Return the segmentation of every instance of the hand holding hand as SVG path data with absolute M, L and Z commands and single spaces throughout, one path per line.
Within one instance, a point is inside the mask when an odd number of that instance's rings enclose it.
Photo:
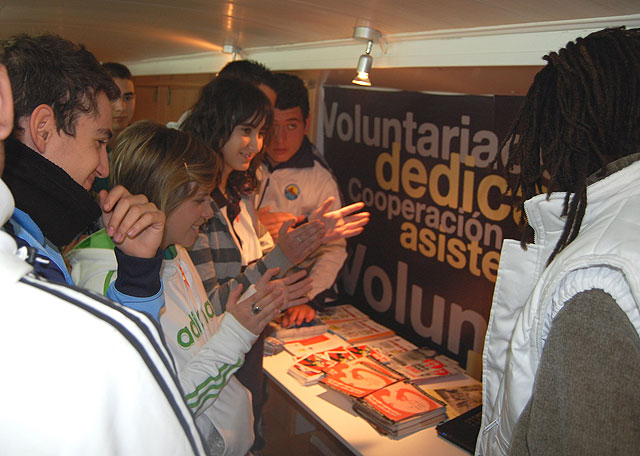
M 326 230 L 322 243 L 328 243 L 339 239 L 352 237 L 361 233 L 370 219 L 370 212 L 364 212 L 355 213 L 364 207 L 364 202 L 358 202 L 333 211 L 328 211 L 335 201 L 335 197 L 330 197 L 308 218 L 311 220 L 319 220 L 323 222 Z
M 165 222 L 165 214 L 161 211 L 143 195 L 131 195 L 127 189 L 122 186 L 116 186 L 108 192 L 103 189 L 98 196 L 100 206 L 102 210 L 102 219 L 107 233 L 118 247 L 127 255 L 142 258 L 150 258 L 154 257 L 162 241 Z

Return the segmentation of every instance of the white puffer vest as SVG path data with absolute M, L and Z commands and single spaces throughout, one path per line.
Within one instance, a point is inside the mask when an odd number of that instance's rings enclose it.
M 504 241 L 483 354 L 483 410 L 482 425 L 476 448 L 476 455 L 504 455 L 508 453 L 513 431 L 521 413 L 531 397 L 539 361 L 553 320 L 567 301 L 580 292 L 598 288 L 610 294 L 629 318 L 640 335 L 640 184 L 640 162 L 636 162 L 589 186 L 587 190 L 588 205 L 579 236 L 560 253 L 549 266 L 545 265 L 562 232 L 565 219 L 560 217 L 565 194 L 539 195 L 524 203 L 527 217 L 535 233 L 535 244 L 530 244 L 525 252 L 517 241 Z

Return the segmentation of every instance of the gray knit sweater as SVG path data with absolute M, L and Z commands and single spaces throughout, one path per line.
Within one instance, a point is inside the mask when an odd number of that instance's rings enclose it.
M 516 425 L 509 455 L 640 455 L 640 338 L 626 316 L 611 297 L 601 290 L 591 290 L 578 294 L 567 303 L 554 320 L 541 358 L 532 396 Z

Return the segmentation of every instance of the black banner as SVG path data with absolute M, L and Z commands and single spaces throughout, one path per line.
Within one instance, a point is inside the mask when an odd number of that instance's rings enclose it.
M 520 97 L 449 95 L 325 87 L 324 114 L 324 153 L 338 180 L 346 203 L 364 201 L 373 218 L 364 233 L 349 242 L 350 254 L 341 279 L 342 292 L 372 317 L 418 345 L 434 345 L 464 363 L 468 349 L 482 350 L 502 241 L 506 237 L 519 237 L 513 212 L 501 197 L 508 184 L 492 164 L 499 153 L 499 147 L 522 101 Z

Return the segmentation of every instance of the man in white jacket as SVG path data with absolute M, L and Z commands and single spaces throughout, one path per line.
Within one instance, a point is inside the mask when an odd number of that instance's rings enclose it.
M 274 74 L 277 95 L 271 139 L 266 148 L 266 158 L 261 170 L 261 183 L 257 205 L 259 217 L 275 241 L 283 222 L 294 217 L 301 219 L 308 218 L 331 197 L 333 202 L 325 209 L 336 210 L 341 208 L 342 201 L 337 182 L 330 168 L 307 137 L 310 124 L 308 92 L 302 80 L 295 75 L 285 74 Z M 315 315 L 315 308 L 322 308 L 326 301 L 335 300 L 334 284 L 347 256 L 345 239 L 339 239 L 321 246 L 299 266 L 307 269 L 314 282 L 309 296 L 311 305 L 305 304 L 292 307 L 286 311 L 282 322 L 284 326 L 310 321 Z
M 52 454 L 81 455 L 145 454 L 164 455 L 205 455 L 201 439 L 175 379 L 175 368 L 158 328 L 144 315 L 76 288 L 38 279 L 32 272 L 34 267 L 22 259 L 27 256 L 27 248 L 18 249 L 15 240 L 4 231 L 0 231 L 0 285 L 1 293 L 0 346 L 4 367 L 0 382 L 0 445 L 3 454 L 46 455 Z M 13 105 L 9 80 L 5 66 L 0 65 L 0 176 L 4 166 L 4 141 L 13 127 Z M 0 226 L 5 224 L 14 211 L 13 196 L 0 178 Z
M 523 211 L 522 226 L 526 229 L 522 242 L 504 241 L 484 351 L 483 390 L 483 419 L 476 450 L 477 455 L 578 455 L 637 454 L 640 440 L 640 398 L 636 388 L 640 372 L 640 246 L 638 235 L 640 216 L 640 29 L 618 29 L 600 31 L 568 43 L 566 47 L 545 57 L 547 64 L 537 75 L 507 141 L 511 143 L 507 169 L 521 168 L 512 192 L 516 205 Z

